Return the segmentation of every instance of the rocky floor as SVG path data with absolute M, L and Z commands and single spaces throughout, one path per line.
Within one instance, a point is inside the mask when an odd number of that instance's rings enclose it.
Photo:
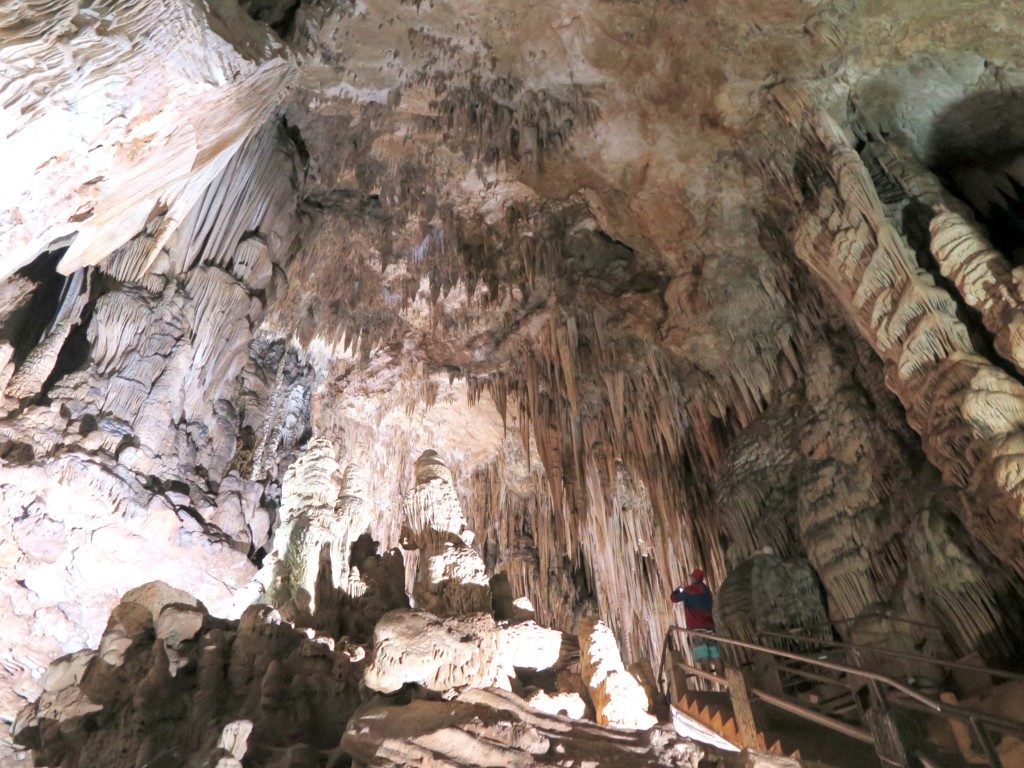
M 451 487 L 450 471 L 432 450 L 417 461 L 418 484 L 408 497 L 410 546 L 421 566 L 411 571 L 416 603 L 432 594 L 435 613 L 410 609 L 402 551 L 377 554 L 377 545 L 360 535 L 343 551 L 342 582 L 336 585 L 332 557 L 339 539 L 350 540 L 368 526 L 366 516 L 339 516 L 329 536 L 291 536 L 271 571 L 276 587 L 266 593 L 278 606 L 262 603 L 249 606 L 238 620 L 217 619 L 193 596 L 156 581 L 127 592 L 112 613 L 97 647 L 57 659 L 46 671 L 39 699 L 20 713 L 12 729 L 17 742 L 32 753 L 6 759 L 4 765 L 131 768 L 216 767 L 336 768 L 340 766 L 672 766 L 776 764 L 773 758 L 738 757 L 682 739 L 648 713 L 652 702 L 638 680 L 625 670 L 612 632 L 596 619 L 585 622 L 580 638 L 540 626 L 504 592 L 492 590 L 492 575 L 483 567 L 466 569 L 454 554 L 471 535 Z M 296 514 L 299 528 L 316 509 L 316 499 L 308 492 Z M 303 568 L 315 565 L 314 605 L 302 587 Z

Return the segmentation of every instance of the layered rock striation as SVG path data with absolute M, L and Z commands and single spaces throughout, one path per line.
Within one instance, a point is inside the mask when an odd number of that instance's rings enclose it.
M 157 576 L 233 620 L 258 599 L 295 627 L 368 646 L 390 609 L 427 609 L 432 633 L 474 614 L 472 636 L 553 648 L 553 637 L 508 634 L 531 618 L 567 637 L 588 637 L 599 619 L 620 645 L 622 666 L 655 658 L 674 615 L 666 595 L 697 565 L 708 571 L 723 628 L 747 637 L 772 628 L 1009 665 L 1024 636 L 1024 528 L 1018 479 L 1022 404 L 1019 312 L 1021 101 L 1020 8 L 1011 3 L 901 2 L 698 2 L 436 3 L 224 2 L 12 2 L 0 12 L 0 158 L 11 181 L 0 195 L 0 408 L 0 614 L 12 617 L 0 648 L 0 698 L 5 718 L 40 693 L 48 660 L 96 643 L 118 595 Z M 446 759 L 430 729 L 401 736 L 427 740 L 400 759 Z M 225 734 L 218 759 L 239 760 L 244 724 Z M 484 666 L 493 685 L 524 676 Z M 369 719 L 370 745 L 393 738 Z M 529 740 L 499 747 L 533 755 Z

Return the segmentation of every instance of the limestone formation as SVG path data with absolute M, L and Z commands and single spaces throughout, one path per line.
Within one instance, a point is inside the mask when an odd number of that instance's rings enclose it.
M 763 638 L 762 632 L 791 633 L 807 637 L 828 639 L 828 623 L 814 571 L 807 562 L 799 561 L 786 561 L 771 554 L 759 554 L 737 565 L 720 588 L 715 605 L 715 626 L 729 637 L 755 642 Z
M 611 631 L 604 623 L 591 618 L 584 621 L 580 634 L 581 652 L 581 671 L 594 703 L 598 723 L 626 729 L 646 729 L 652 727 L 657 721 L 648 711 L 650 704 L 646 693 L 638 681 L 624 668 L 617 644 Z
M 1024 247 L 1024 4 L 921 0 L 729 2 L 596 0 L 411 3 L 398 0 L 11 0 L 0 16 L 0 584 L 0 722 L 35 700 L 63 724 L 39 721 L 44 753 L 69 764 L 328 765 L 382 749 L 396 761 L 465 763 L 472 746 L 515 764 L 600 760 L 579 745 L 592 738 L 623 764 L 679 760 L 655 734 L 614 736 L 559 720 L 562 709 L 633 727 L 650 723 L 634 670 L 655 669 L 667 629 L 682 619 L 667 597 L 696 566 L 708 572 L 722 631 L 750 638 L 769 628 L 995 665 L 1015 664 L 1024 635 L 1024 349 L 1020 336 Z M 154 578 L 192 594 L 220 620 L 184 598 L 151 614 L 118 596 Z M 479 686 L 508 686 L 556 714 L 525 727 L 519 703 Z M 333 752 L 357 703 L 374 707 L 344 736 L 354 752 Z M 240 688 L 228 697 L 198 693 L 217 687 L 222 663 Z M 413 698 L 423 721 L 390 714 Z M 437 723 L 443 697 L 454 698 L 449 723 Z M 917 667 L 882 670 L 917 678 Z
M 435 451 L 430 450 L 423 453 L 416 461 L 416 486 L 407 496 L 403 505 L 404 520 L 418 549 L 418 563 L 413 592 L 417 607 L 445 616 L 491 610 L 490 580 L 484 562 L 472 547 L 473 537 L 453 486 L 451 473 Z
M 591 756 L 620 765 L 695 767 L 707 750 L 658 728 L 645 734 L 627 734 L 582 721 L 587 706 L 577 693 L 536 691 L 527 702 L 507 690 L 513 670 L 507 654 L 523 669 L 556 668 L 564 641 L 560 632 L 522 624 L 512 636 L 485 613 L 440 619 L 422 611 L 394 610 L 377 621 L 369 659 L 365 648 L 342 637 L 297 628 L 268 605 L 252 605 L 234 622 L 210 616 L 201 602 L 158 581 L 128 592 L 112 613 L 97 648 L 59 658 L 46 672 L 41 697 L 18 716 L 13 735 L 45 764 L 135 766 L 142 764 L 239 766 L 316 765 L 352 758 L 368 765 L 419 765 L 425 760 L 448 759 L 452 765 L 554 765 Z M 591 661 L 606 672 L 618 654 L 607 628 L 600 628 L 602 660 L 591 642 Z M 523 659 L 528 637 L 547 639 L 550 651 Z M 366 689 L 386 694 L 406 690 L 406 700 L 367 697 Z M 600 689 L 615 696 L 614 669 Z M 601 712 L 618 711 L 617 725 L 624 726 L 622 707 L 605 706 Z M 410 702 L 408 692 L 421 692 Z
M 24 617 L 5 634 L 4 656 L 16 672 L 0 694 L 7 717 L 39 688 L 30 673 L 46 657 L 97 643 L 106 612 L 124 591 L 155 577 L 194 592 L 213 609 L 230 614 L 236 593 L 253 576 L 248 554 L 268 544 L 277 498 L 267 475 L 246 479 L 232 464 L 245 423 L 262 422 L 269 388 L 259 372 L 272 364 L 287 372 L 286 383 L 300 393 L 309 391 L 308 373 L 296 353 L 278 341 L 268 360 L 256 335 L 266 284 L 236 267 L 242 257 L 264 274 L 287 256 L 295 234 L 294 155 L 276 124 L 267 124 L 228 163 L 164 247 L 153 271 L 146 271 L 145 257 L 154 233 L 146 230 L 120 249 L 101 267 L 54 283 L 60 294 L 48 329 L 35 337 L 18 305 L 38 313 L 43 289 L 6 305 L 14 371 L 7 387 L 8 414 L 0 426 L 6 459 L 0 470 L 0 491 L 9 514 L 2 527 L 7 555 L 1 560 L 3 601 L 11 615 Z M 299 408 L 298 421 L 266 436 L 273 458 L 266 461 L 276 484 L 279 463 L 287 463 L 306 419 Z M 237 246 L 256 237 L 269 243 L 256 260 L 251 249 Z
M 945 211 L 936 215 L 930 222 L 931 240 L 930 250 L 935 257 L 942 274 L 952 280 L 966 303 L 980 313 L 985 326 L 993 335 L 995 349 L 1016 367 L 1019 373 L 1024 367 L 1024 347 L 1021 340 L 1022 293 L 1021 276 L 1004 257 L 988 243 L 976 224 L 955 211 Z
M 451 703 L 416 702 L 408 707 L 379 707 L 362 710 L 350 724 L 341 747 L 368 766 L 470 765 L 501 765 L 529 767 L 573 763 L 598 765 L 606 763 L 621 766 L 675 766 L 679 768 L 695 768 L 710 751 L 659 731 L 627 735 L 587 724 L 575 724 L 563 717 L 541 714 L 526 707 L 512 695 L 499 691 L 472 691 L 461 694 Z M 723 754 L 712 756 L 728 761 Z
M 397 611 L 386 614 L 378 623 L 374 631 L 372 657 L 363 680 L 369 688 L 391 694 L 407 684 L 412 683 L 440 692 L 467 687 L 509 687 L 508 676 L 511 671 L 502 666 L 499 631 L 492 618 L 484 613 L 442 619 L 423 611 Z
M 346 722 L 359 704 L 358 683 L 362 665 L 351 647 L 332 638 L 296 629 L 266 605 L 252 606 L 235 622 L 212 618 L 201 605 L 183 605 L 181 596 L 161 585 L 150 585 L 125 596 L 113 613 L 97 651 L 84 651 L 62 658 L 48 671 L 41 699 L 20 715 L 13 729 L 20 743 L 34 747 L 43 764 L 133 766 L 142 764 L 189 765 L 209 761 L 217 765 L 276 764 L 282 755 L 335 749 Z
M 316 585 L 322 550 L 331 551 L 333 542 L 348 539 L 344 529 L 334 530 L 335 512 L 341 488 L 340 467 L 337 460 L 337 450 L 330 440 L 321 438 L 310 442 L 301 456 L 288 470 L 283 481 L 280 513 L 281 519 L 265 571 L 271 582 L 267 586 L 267 598 L 271 604 L 285 609 L 286 613 L 313 611 Z
M 578 693 L 558 693 L 551 695 L 540 689 L 526 699 L 530 707 L 539 711 L 553 715 L 561 715 L 576 720 L 581 719 L 586 711 L 586 704 Z
M 0 205 L 6 213 L 0 224 L 0 248 L 6 256 L 0 274 L 7 277 L 61 238 L 74 237 L 60 264 L 65 274 L 102 260 L 150 224 L 160 222 L 142 258 L 149 264 L 233 155 L 285 96 L 297 76 L 293 64 L 278 42 L 229 3 L 200 4 L 189 0 L 135 0 L 82 5 L 75 0 L 55 0 L 43 3 L 19 2 L 8 4 L 0 18 L 0 89 L 6 94 L 0 133 L 5 136 L 3 163 L 12 175 Z
M 917 265 L 911 250 L 887 219 L 867 171 L 832 119 L 820 113 L 807 117 L 806 134 L 812 152 L 818 152 L 831 185 L 816 191 L 793 242 L 798 255 L 825 283 L 850 314 L 851 319 L 887 365 L 887 381 L 906 407 L 909 424 L 921 435 L 925 452 L 950 483 L 971 491 L 976 509 L 966 519 L 969 528 L 1011 568 L 1023 573 L 1024 556 L 1020 502 L 1014 476 L 1015 459 L 1021 424 L 1016 403 L 1024 391 L 1014 379 L 977 353 L 965 326 L 957 319 L 954 299 Z
M 505 668 L 517 668 L 537 671 L 550 670 L 558 670 L 568 666 L 578 656 L 579 646 L 575 637 L 559 631 L 543 627 L 532 620 L 500 627 L 500 650 Z

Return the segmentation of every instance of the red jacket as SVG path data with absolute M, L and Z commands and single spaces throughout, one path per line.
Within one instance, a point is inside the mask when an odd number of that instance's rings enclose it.
M 683 602 L 686 626 L 691 629 L 705 629 L 713 631 L 715 627 L 712 611 L 713 607 L 713 598 L 710 590 L 704 582 L 697 582 L 684 587 L 680 587 L 673 591 L 671 598 L 673 603 Z

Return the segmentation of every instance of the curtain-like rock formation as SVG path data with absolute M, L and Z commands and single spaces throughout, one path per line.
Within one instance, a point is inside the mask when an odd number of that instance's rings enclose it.
M 807 118 L 808 158 L 819 157 L 818 180 L 830 180 L 829 185 L 816 188 L 793 241 L 797 253 L 834 292 L 860 330 L 887 364 L 887 383 L 900 396 L 912 427 L 921 434 L 925 451 L 950 483 L 971 491 L 973 510 L 965 524 L 1012 569 L 1024 574 L 1024 540 L 1015 475 L 1024 387 L 975 351 L 965 326 L 957 319 L 954 299 L 918 267 L 912 251 L 887 220 L 865 167 L 832 120 L 819 112 Z
M 272 272 L 288 258 L 295 235 L 295 157 L 276 124 L 269 123 L 229 161 L 164 247 L 152 269 L 147 264 L 155 232 L 147 230 L 116 251 L 104 265 L 66 279 L 49 328 L 25 355 L 13 355 L 14 371 L 6 390 L 8 415 L 0 424 L 6 458 L 0 472 L 0 492 L 9 515 L 4 522 L 3 600 L 10 615 L 24 617 L 8 633 L 3 653 L 14 671 L 1 696 L 8 714 L 38 688 L 30 674 L 35 656 L 73 650 L 98 639 L 103 619 L 96 614 L 126 589 L 155 576 L 192 591 L 217 610 L 231 613 L 235 594 L 253 575 L 248 555 L 267 545 L 276 514 L 277 462 L 288 461 L 308 418 L 310 374 L 296 353 L 280 342 L 267 356 L 256 328 L 271 293 Z M 300 394 L 292 424 L 266 436 L 269 472 L 244 477 L 238 443 L 247 423 L 263 423 L 270 388 L 265 371 L 272 364 L 283 372 L 282 381 Z M 14 335 L 30 318 L 19 320 L 17 305 L 10 305 L 6 327 Z
M 77 0 L 22 2 L 7 3 L 0 17 L 0 86 L 5 102 L 0 118 L 0 135 L 4 136 L 2 163 L 11 176 L 0 201 L 0 249 L 5 255 L 0 275 L 10 275 L 61 238 L 74 237 L 60 264 L 65 274 L 100 261 L 149 225 L 154 225 L 153 237 L 140 256 L 149 265 L 233 155 L 281 102 L 297 77 L 294 65 L 278 42 L 229 2 L 199 3 L 188 0 L 127 0 L 83 4 Z

